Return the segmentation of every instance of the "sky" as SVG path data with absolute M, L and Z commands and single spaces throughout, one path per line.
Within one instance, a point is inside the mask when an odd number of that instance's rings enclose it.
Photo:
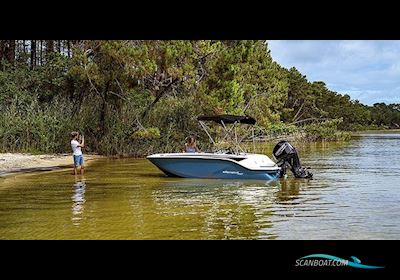
M 382 40 L 306 40 L 268 40 L 268 45 L 271 51 L 272 58 L 281 65 L 287 68 L 296 67 L 310 81 L 321 81 L 325 82 L 328 88 L 341 94 L 348 94 L 353 100 L 358 99 L 362 104 L 371 105 L 378 102 L 393 103 L 400 103 L 400 40 L 396 41 Z

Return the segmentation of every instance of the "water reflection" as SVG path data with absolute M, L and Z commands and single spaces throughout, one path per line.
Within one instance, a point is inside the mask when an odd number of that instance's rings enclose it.
M 73 202 L 72 207 L 72 217 L 71 219 L 74 225 L 80 225 L 80 222 L 82 218 L 84 210 L 84 205 L 86 201 L 85 199 L 85 195 L 86 185 L 84 176 L 80 175 L 75 175 L 75 181 L 73 185 L 73 194 L 71 198 Z
M 175 228 L 178 224 L 179 217 L 185 218 L 186 222 L 181 224 L 184 230 L 190 232 L 191 236 L 196 236 L 200 239 L 258 239 L 261 235 L 265 238 L 273 239 L 277 237 L 274 233 L 270 233 L 261 232 L 261 229 L 272 228 L 273 224 L 270 218 L 273 213 L 273 209 L 274 193 L 280 190 L 280 181 L 240 180 L 215 180 L 211 179 L 207 180 L 197 179 L 181 179 L 172 181 L 160 183 L 156 188 L 152 189 L 153 206 L 160 215 L 159 219 L 171 220 L 175 220 L 174 224 Z M 162 215 L 166 216 L 161 218 Z
M 291 179 L 281 179 L 279 185 L 280 185 L 278 189 L 275 193 L 275 196 L 278 202 L 289 202 L 295 200 L 299 197 L 300 192 L 300 188 L 303 186 L 308 186 L 311 180 L 303 179 L 301 179 L 303 180 L 290 178 Z
M 180 179 L 167 177 L 147 160 L 133 159 L 107 159 L 96 161 L 91 167 L 91 172 L 85 174 L 86 182 L 90 187 L 86 193 L 85 178 L 71 176 L 69 170 L 17 176 L 4 180 L 8 188 L 0 187 L 0 239 L 190 239 L 399 239 L 400 226 L 399 217 L 400 194 L 398 184 L 400 176 L 400 133 L 397 140 L 365 136 L 345 144 L 325 143 L 306 146 L 296 145 L 300 150 L 300 158 L 304 166 L 311 166 L 315 176 L 313 181 L 294 179 L 291 173 L 286 180 L 269 181 Z

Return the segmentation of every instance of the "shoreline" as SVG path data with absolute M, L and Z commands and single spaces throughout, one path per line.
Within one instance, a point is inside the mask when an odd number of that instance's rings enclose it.
M 0 178 L 4 178 L 6 176 L 14 174 L 19 174 L 44 171 L 50 171 L 60 169 L 73 168 L 72 154 L 67 153 L 59 154 L 46 154 L 34 155 L 27 153 L 0 153 Z M 359 136 L 365 133 L 393 133 L 400 132 L 400 129 L 370 129 L 368 130 L 362 130 L 351 132 L 352 136 Z M 96 154 L 84 154 L 85 163 L 86 167 L 91 161 L 107 157 Z M 145 159 L 146 156 L 139 157 L 137 156 L 133 157 L 129 156 L 116 155 L 112 156 L 108 156 L 108 158 L 128 158 Z M 258 142 L 270 142 L 268 141 L 262 141 L 255 141 Z M 316 143 L 321 141 L 315 141 Z M 336 140 L 331 142 L 337 142 Z
M 20 173 L 27 173 L 39 171 L 49 171 L 57 169 L 68 168 L 73 168 L 73 162 L 71 154 L 47 154 L 35 155 L 24 153 L 0 153 L 0 177 L 4 177 L 8 175 Z M 85 166 L 89 160 L 89 162 L 96 159 L 103 158 L 103 156 L 97 155 L 88 154 L 84 154 Z

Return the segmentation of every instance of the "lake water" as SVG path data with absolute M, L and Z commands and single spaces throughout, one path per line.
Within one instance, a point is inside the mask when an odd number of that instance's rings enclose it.
M 345 143 L 318 143 L 296 146 L 299 152 L 302 165 L 311 167 L 315 180 L 294 179 L 290 173 L 288 179 L 268 182 L 260 181 L 207 180 L 168 178 L 145 159 L 101 159 L 91 164 L 83 178 L 71 175 L 71 170 L 60 170 L 0 178 L 0 239 L 296 239 L 400 239 L 400 133 L 374 133 L 364 134 Z M 270 156 L 273 145 L 258 146 L 259 151 Z

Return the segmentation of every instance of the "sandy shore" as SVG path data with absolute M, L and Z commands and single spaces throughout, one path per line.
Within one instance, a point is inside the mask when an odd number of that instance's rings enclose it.
M 71 167 L 72 169 L 73 163 L 72 154 L 59 154 L 37 155 L 26 154 L 16 153 L 0 153 L 0 176 L 18 172 L 28 172 L 38 170 L 51 170 L 56 168 L 65 167 Z M 97 155 L 90 155 L 84 154 L 85 162 L 93 160 L 102 157 Z

